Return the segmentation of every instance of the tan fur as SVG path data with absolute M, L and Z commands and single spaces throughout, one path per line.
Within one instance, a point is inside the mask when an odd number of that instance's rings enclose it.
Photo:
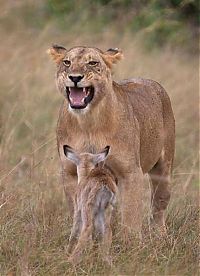
M 105 168 L 101 163 L 97 168 L 93 161 L 94 161 L 95 154 L 84 153 L 80 154 L 74 153 L 71 148 L 72 155 L 75 154 L 79 160 L 79 163 L 77 164 L 78 180 L 77 190 L 75 195 L 74 214 L 73 225 L 67 250 L 70 255 L 69 260 L 74 263 L 80 262 L 83 250 L 90 245 L 91 240 L 95 238 L 99 241 L 100 251 L 103 260 L 111 264 L 111 259 L 109 255 L 109 250 L 111 245 L 112 239 L 111 218 L 113 214 L 113 207 L 116 201 L 117 193 L 117 185 L 115 177 L 109 168 Z M 73 158 L 69 158 L 73 163 Z M 68 157 L 67 153 L 64 154 Z
M 51 48 L 47 50 L 47 52 L 56 63 L 58 63 L 64 58 L 64 54 L 63 53 L 59 53 L 53 48 Z
M 142 210 L 143 190 L 142 192 L 143 174 L 148 173 L 152 182 L 152 204 L 153 222 L 162 228 L 165 228 L 164 217 L 164 211 L 168 204 L 170 196 L 169 187 L 174 155 L 175 131 L 174 117 L 169 97 L 163 87 L 153 80 L 141 79 L 132 79 L 115 82 L 112 79 L 112 74 L 108 62 L 116 62 L 116 59 L 112 60 L 113 53 L 105 52 L 95 48 L 80 47 L 76 47 L 69 50 L 63 50 L 66 59 L 71 60 L 71 66 L 67 69 L 63 64 L 61 60 L 58 64 L 57 79 L 57 86 L 65 98 L 61 108 L 57 128 L 57 135 L 58 147 L 62 164 L 63 176 L 63 182 L 71 211 L 73 210 L 73 195 L 76 189 L 77 176 L 76 167 L 64 158 L 63 149 L 63 144 L 70 144 L 81 152 L 88 151 L 90 152 L 97 151 L 106 145 L 110 145 L 112 149 L 112 153 L 107 159 L 106 164 L 112 168 L 118 179 L 121 198 L 122 213 L 122 223 L 126 229 L 127 235 L 131 230 L 140 231 L 142 220 L 141 214 Z M 92 85 L 95 90 L 94 98 L 85 110 L 71 110 L 66 95 L 66 86 L 71 86 L 68 75 L 78 73 L 85 76 L 80 83 L 84 86 Z M 89 68 L 87 64 L 91 59 L 99 61 L 98 67 L 94 68 Z M 105 63 L 105 55 L 109 61 Z M 114 56 L 118 53 L 116 50 Z
M 111 49 L 106 52 L 107 53 L 102 54 L 102 57 L 106 64 L 110 69 L 112 69 L 112 65 L 116 63 L 123 58 L 123 54 L 122 54 L 121 50 L 117 49 Z

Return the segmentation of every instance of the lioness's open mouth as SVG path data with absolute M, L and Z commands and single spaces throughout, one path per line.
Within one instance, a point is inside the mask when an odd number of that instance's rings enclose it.
M 90 87 L 81 87 L 83 88 L 77 87 L 66 87 L 66 91 L 67 93 L 68 99 L 70 103 L 71 108 L 76 109 L 84 109 L 89 103 L 93 99 L 94 93 L 94 89 L 91 85 Z

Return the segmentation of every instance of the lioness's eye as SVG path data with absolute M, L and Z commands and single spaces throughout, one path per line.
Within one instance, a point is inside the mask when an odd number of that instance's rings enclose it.
M 71 61 L 67 60 L 63 60 L 63 64 L 68 67 L 71 65 Z
M 96 61 L 91 61 L 87 63 L 91 66 L 95 66 L 99 63 Z

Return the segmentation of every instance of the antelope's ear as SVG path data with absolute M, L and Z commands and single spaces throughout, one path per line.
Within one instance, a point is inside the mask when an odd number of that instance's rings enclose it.
M 100 153 L 94 155 L 94 157 L 93 161 L 95 165 L 101 162 L 104 162 L 106 159 L 108 155 L 110 150 L 110 146 L 106 146 Z
M 65 57 L 67 51 L 66 48 L 63 47 L 58 45 L 52 45 L 52 47 L 47 50 L 47 52 L 51 57 L 57 64 Z
M 105 52 L 102 54 L 102 57 L 105 62 L 110 69 L 112 68 L 112 65 L 116 63 L 123 58 L 123 54 L 121 50 L 117 48 L 111 48 L 109 49 Z
M 78 154 L 69 146 L 68 145 L 64 145 L 63 147 L 64 153 L 68 160 L 69 160 L 75 164 L 77 167 L 80 163 L 80 158 Z

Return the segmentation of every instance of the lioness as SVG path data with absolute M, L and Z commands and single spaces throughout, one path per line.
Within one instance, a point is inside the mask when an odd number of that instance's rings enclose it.
M 165 230 L 164 211 L 169 203 L 170 195 L 169 187 L 175 146 L 175 125 L 173 113 L 169 97 L 163 87 L 155 81 L 146 79 L 132 79 L 116 82 L 112 80 L 112 65 L 122 58 L 121 50 L 115 49 L 110 49 L 104 52 L 96 48 L 88 47 L 75 47 L 68 50 L 61 46 L 54 45 L 48 51 L 57 65 L 57 73 L 56 78 L 57 86 L 64 97 L 60 112 L 57 128 L 57 142 L 62 166 L 64 187 L 71 211 L 73 210 L 73 197 L 76 187 L 77 177 L 76 166 L 67 160 L 64 156 L 63 145 L 68 144 L 81 152 L 88 152 L 95 153 L 107 145 L 111 145 L 112 151 L 105 163 L 114 171 L 118 179 L 121 198 L 121 205 L 122 223 L 127 231 L 134 229 L 140 231 L 142 220 L 141 212 L 143 195 L 142 185 L 144 173 L 148 173 L 152 183 L 152 216 L 154 223 Z

